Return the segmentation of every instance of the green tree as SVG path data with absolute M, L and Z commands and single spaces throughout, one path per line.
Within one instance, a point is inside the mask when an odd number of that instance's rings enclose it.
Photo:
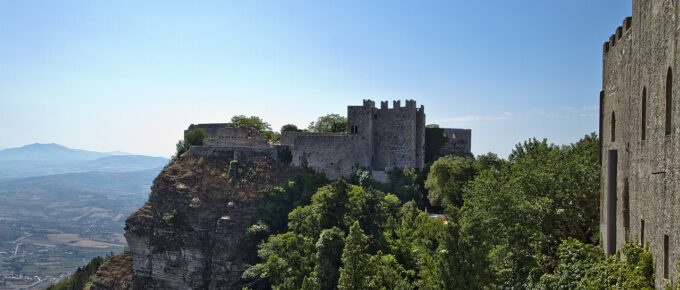
M 654 265 L 652 255 L 648 248 L 644 248 L 636 244 L 627 244 L 620 252 L 607 258 L 602 260 L 589 269 L 578 285 L 578 289 L 655 289 L 655 284 Z M 625 259 L 619 256 L 624 255 Z
M 315 249 L 314 244 L 310 239 L 288 232 L 288 233 L 270 236 L 267 241 L 261 244 L 258 255 L 262 261 L 244 272 L 243 278 L 247 280 L 256 280 L 262 278 L 268 279 L 271 283 L 273 289 L 300 289 L 307 274 L 313 270 Z
M 363 232 L 357 220 L 351 227 L 349 231 L 341 258 L 342 262 L 342 266 L 340 269 L 340 276 L 338 284 L 338 289 L 345 289 L 349 290 L 360 289 L 365 289 L 370 275 L 371 276 L 369 260 L 370 256 L 367 252 L 367 242 L 368 238 Z
M 359 186 L 351 185 L 348 194 L 348 198 L 346 210 L 344 214 L 344 224 L 348 227 L 356 221 L 358 221 L 363 231 L 370 237 L 369 244 L 369 250 L 374 253 L 379 249 L 385 247 L 385 239 L 383 233 L 388 218 L 390 213 L 388 206 L 386 202 L 384 193 L 372 188 L 367 189 Z
M 572 237 L 584 242 L 592 242 L 592 236 L 597 233 L 597 205 L 599 185 L 599 169 L 597 161 L 597 139 L 592 133 L 575 144 L 561 147 L 533 139 L 518 145 L 511 154 L 508 161 L 498 169 L 492 168 L 482 170 L 466 188 L 464 196 L 465 203 L 462 209 L 462 222 L 475 224 L 479 229 L 475 235 L 476 245 L 487 251 L 496 280 L 502 282 L 502 287 L 511 288 L 526 288 L 538 281 L 544 273 L 552 272 L 557 265 L 556 257 L 559 244 L 566 239 Z
M 289 213 L 297 207 L 308 205 L 311 203 L 311 197 L 317 192 L 320 187 L 325 185 L 330 181 L 322 174 L 317 173 L 308 168 L 297 175 L 282 187 L 277 187 L 273 189 L 263 191 L 263 198 L 258 204 L 259 217 L 264 223 L 268 225 L 272 233 L 281 233 L 287 231 L 288 219 Z
M 347 132 L 347 118 L 338 114 L 329 114 L 324 116 L 319 117 L 316 122 L 311 122 L 308 127 L 308 130 L 312 132 Z
M 475 177 L 477 170 L 474 159 L 454 156 L 446 156 L 438 159 L 431 166 L 425 183 L 425 187 L 428 191 L 428 198 L 431 204 L 441 206 L 447 201 L 459 207 L 463 204 L 463 188 Z
M 316 244 L 316 266 L 314 270 L 315 279 L 321 289 L 336 289 L 339 277 L 339 269 L 344 246 L 344 238 L 345 232 L 336 227 L 322 231 Z
M 272 128 L 270 124 L 257 116 L 253 116 L 247 117 L 244 115 L 236 115 L 231 118 L 231 124 L 235 126 L 243 126 L 252 128 L 258 131 L 261 137 L 267 140 L 272 141 L 276 141 L 280 140 L 280 134 L 276 132 L 272 131 Z
M 493 169 L 498 171 L 501 170 L 501 166 L 504 164 L 504 160 L 500 159 L 496 154 L 490 152 L 482 155 L 480 155 L 475 158 L 478 169 L 479 170 Z
M 286 124 L 281 127 L 280 132 L 291 131 L 296 132 L 294 131 L 299 131 L 298 127 L 296 125 L 292 124 Z
M 52 285 L 47 288 L 49 290 L 72 290 L 89 289 L 89 286 L 92 282 L 93 278 L 100 266 L 104 263 L 104 259 L 101 257 L 94 257 L 86 266 L 80 267 L 73 273 L 64 280 L 56 284 Z
M 493 275 L 489 270 L 490 264 L 487 258 L 487 253 L 484 248 L 479 246 L 479 242 L 475 240 L 477 226 L 469 221 L 462 221 L 460 218 L 460 209 L 454 206 L 448 206 L 445 210 L 445 214 L 446 222 L 441 225 L 442 230 L 438 236 L 439 245 L 435 253 L 435 257 L 437 264 L 438 276 L 445 289 L 482 289 L 493 284 Z
M 346 212 L 349 205 L 349 191 L 353 189 L 350 184 L 342 180 L 332 183 L 319 189 L 312 197 L 312 202 L 319 215 L 319 225 L 323 228 L 330 228 L 337 226 L 345 230 L 347 229 L 343 221 Z
M 406 168 L 404 169 L 396 169 L 388 172 L 389 182 L 383 189 L 386 192 L 392 192 L 401 200 L 405 202 L 412 200 L 421 205 L 423 196 L 421 182 L 422 184 L 422 172 L 412 168 Z
M 604 254 L 600 248 L 596 245 L 589 244 L 585 244 L 573 238 L 570 238 L 563 241 L 560 245 L 557 252 L 557 266 L 554 273 L 547 273 L 542 276 L 536 288 L 543 289 L 576 289 L 581 281 L 585 278 L 588 271 L 597 264 L 604 260 Z
M 185 131 L 184 135 L 184 139 L 179 141 L 176 145 L 176 156 L 178 157 L 185 152 L 192 146 L 202 146 L 204 139 L 208 137 L 207 132 L 202 128 L 195 128 L 190 130 Z
M 247 117 L 244 115 L 236 115 L 231 118 L 232 125 L 237 126 L 243 126 L 250 127 L 255 129 L 259 132 L 268 131 L 272 131 L 271 125 L 263 120 L 257 116 L 253 116 Z
M 379 252 L 379 253 L 370 257 L 369 261 L 370 267 L 374 267 L 373 274 L 368 278 L 367 287 L 369 289 L 384 289 L 405 290 L 414 289 L 414 286 L 409 282 L 408 278 L 409 274 L 408 273 L 401 264 L 399 264 L 395 257 L 391 255 L 384 255 Z

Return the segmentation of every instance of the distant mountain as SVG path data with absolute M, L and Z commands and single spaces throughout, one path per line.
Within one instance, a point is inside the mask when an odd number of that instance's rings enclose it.
M 20 147 L 0 150 L 0 179 L 17 178 L 35 176 L 53 175 L 57 174 L 94 171 L 109 172 L 126 172 L 137 171 L 162 167 L 168 162 L 167 158 L 138 155 L 132 155 L 118 151 L 106 153 L 75 149 L 56 144 L 33 144 Z
M 150 186 L 153 180 L 163 168 L 161 167 L 137 171 L 123 172 L 92 172 L 70 173 L 32 177 L 10 179 L 6 180 L 0 180 L 0 193 L 6 197 L 9 194 L 18 194 L 23 195 L 27 199 L 38 197 L 42 199 L 51 199 L 47 196 L 52 196 L 55 201 L 63 201 L 66 196 L 75 194 L 78 195 L 86 194 L 117 195 L 136 195 L 146 199 L 146 195 L 150 190 Z
M 144 170 L 146 169 L 162 167 L 169 162 L 167 158 L 138 155 L 117 155 L 115 156 L 108 156 L 89 161 L 76 164 L 66 169 L 72 172 L 100 171 L 107 172 L 124 172 Z
M 52 143 L 46 144 L 35 143 L 17 148 L 12 148 L 0 150 L 0 161 L 15 161 L 19 160 L 26 161 L 75 161 L 92 160 L 111 155 L 106 153 L 97 152 L 77 149 L 73 149 L 60 145 Z
M 37 232 L 51 231 L 102 237 L 98 234 L 113 234 L 122 233 L 125 219 L 148 199 L 151 184 L 162 168 L 156 168 L 141 171 L 127 172 L 95 172 L 73 173 L 2 180 L 0 182 L 0 236 L 5 235 L 13 236 L 6 231 L 16 228 L 16 223 L 25 229 L 18 233 L 26 231 Z M 7 238 L 0 237 L 1 241 Z

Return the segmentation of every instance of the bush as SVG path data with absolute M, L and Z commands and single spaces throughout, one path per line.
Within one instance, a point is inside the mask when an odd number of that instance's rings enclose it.
M 233 182 L 238 178 L 238 170 L 239 162 L 236 160 L 232 160 L 231 162 L 230 160 L 229 166 L 228 173 L 230 181 Z
M 185 152 L 192 146 L 202 146 L 204 139 L 208 137 L 207 133 L 204 129 L 200 128 L 195 128 L 190 130 L 185 131 L 184 139 L 179 141 L 176 145 L 176 157 L 178 157 Z
M 312 132 L 347 132 L 347 118 L 342 116 L 338 114 L 329 114 L 324 116 L 319 117 L 317 121 L 311 122 L 307 129 Z
M 280 148 L 277 153 L 278 157 L 279 160 L 287 164 L 291 163 L 293 158 L 292 152 L 291 151 L 289 147 L 285 146 L 285 147 Z
M 294 132 L 299 131 L 298 127 L 296 125 L 292 124 L 285 124 L 287 125 L 283 125 L 280 131 L 283 132 L 288 131 L 292 131 Z
M 76 271 L 64 280 L 47 288 L 49 290 L 61 290 L 82 289 L 89 288 L 89 284 L 91 283 L 94 276 L 101 265 L 103 264 L 104 260 L 102 257 L 94 257 L 88 264 L 83 267 L 79 267 Z

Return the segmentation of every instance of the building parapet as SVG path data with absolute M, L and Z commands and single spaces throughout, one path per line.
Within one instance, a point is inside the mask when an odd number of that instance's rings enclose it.
M 620 26 L 616 29 L 614 34 L 611 35 L 608 41 L 603 44 L 603 54 L 606 56 L 607 53 L 616 46 L 616 44 L 621 42 L 621 40 L 625 37 L 632 26 L 632 17 L 626 17 L 623 22 L 622 26 Z

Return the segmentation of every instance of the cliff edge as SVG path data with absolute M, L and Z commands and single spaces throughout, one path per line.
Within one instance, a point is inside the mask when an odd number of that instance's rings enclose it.
M 234 151 L 215 151 L 198 154 L 189 152 L 170 162 L 154 181 L 148 202 L 126 221 L 125 233 L 132 259 L 132 279 L 131 289 L 241 289 L 241 276 L 250 261 L 243 250 L 246 228 L 257 220 L 257 203 L 261 198 L 260 191 L 282 185 L 294 174 L 295 169 L 271 156 L 264 154 L 235 159 Z

